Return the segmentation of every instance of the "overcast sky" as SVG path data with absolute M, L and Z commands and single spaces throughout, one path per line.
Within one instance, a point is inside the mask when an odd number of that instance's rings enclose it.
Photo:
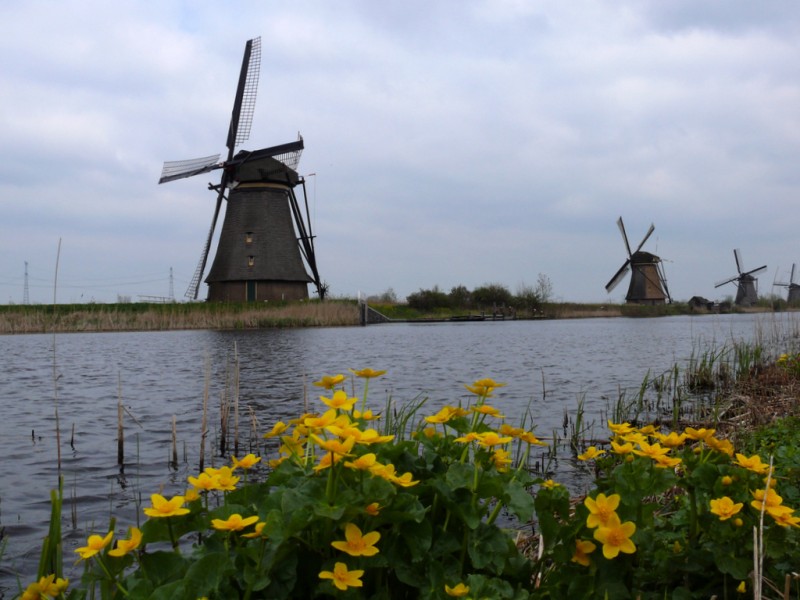
M 171 280 L 175 297 L 181 300 L 195 270 L 211 220 L 215 195 L 206 188 L 219 171 L 158 186 L 162 162 L 223 153 L 245 41 L 261 35 L 262 61 L 258 98 L 250 138 L 242 147 L 251 150 L 304 138 L 306 147 L 298 171 L 307 177 L 320 274 L 334 297 L 382 293 L 391 287 L 401 299 L 421 288 L 503 284 L 513 292 L 546 274 L 557 300 L 621 302 L 627 290 L 627 279 L 609 295 L 603 288 L 627 256 L 615 221 L 622 215 L 633 247 L 653 222 L 656 230 L 643 248 L 662 257 L 672 297 L 685 301 L 695 294 L 718 300 L 736 293 L 733 284 L 715 290 L 714 283 L 737 274 L 732 249 L 740 247 L 745 269 L 769 265 L 759 279 L 759 292 L 768 294 L 800 258 L 800 4 L 795 1 L 697 0 L 582 1 L 470 0 L 204 2 L 44 1 L 0 3 L 0 208 L 0 303 L 22 303 L 26 261 L 30 302 L 52 303 L 58 257 L 57 302 L 115 302 L 118 296 L 169 296 Z

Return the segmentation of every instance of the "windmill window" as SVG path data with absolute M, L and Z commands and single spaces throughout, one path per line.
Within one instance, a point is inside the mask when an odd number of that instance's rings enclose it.
M 246 232 L 245 237 L 245 241 L 246 245 L 251 245 L 253 241 L 253 232 Z
M 253 267 L 254 265 L 254 256 L 250 255 L 252 256 L 248 256 L 248 267 Z

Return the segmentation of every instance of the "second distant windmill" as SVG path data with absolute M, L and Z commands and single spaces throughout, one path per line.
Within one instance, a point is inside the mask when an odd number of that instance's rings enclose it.
M 737 306 L 749 307 L 757 303 L 758 298 L 757 291 L 757 279 L 755 275 L 767 270 L 767 265 L 762 266 L 749 271 L 743 271 L 743 265 L 739 249 L 733 249 L 738 274 L 715 284 L 715 288 L 718 288 L 729 283 L 737 282 L 737 292 L 735 302 Z

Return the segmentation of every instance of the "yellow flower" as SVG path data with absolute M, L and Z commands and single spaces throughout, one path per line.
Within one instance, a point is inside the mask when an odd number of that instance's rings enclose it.
M 504 415 L 500 413 L 498 409 L 494 407 L 487 404 L 482 404 L 472 408 L 470 412 L 478 413 L 498 418 L 504 418 Z
M 87 541 L 87 546 L 78 548 L 74 552 L 80 555 L 80 559 L 85 560 L 95 555 L 106 547 L 110 542 L 113 536 L 113 531 L 109 531 L 105 538 L 98 535 L 90 535 Z
M 517 437 L 522 441 L 532 445 L 543 446 L 547 446 L 548 444 L 540 440 L 531 432 L 526 431 L 521 434 Z
M 782 527 L 788 527 L 790 526 L 800 528 L 800 517 L 794 516 L 794 510 L 787 507 L 780 507 L 778 508 L 788 509 L 775 514 L 768 509 L 767 510 L 777 524 Z
M 64 593 L 69 583 L 69 579 L 56 578 L 54 574 L 42 577 L 36 582 L 29 584 L 19 600 L 42 600 L 57 597 Z
M 510 436 L 501 437 L 495 432 L 489 431 L 484 433 L 478 434 L 478 444 L 486 448 L 492 448 L 493 446 L 502 445 L 510 442 L 513 438 Z
M 336 410 L 334 409 L 330 409 L 321 416 L 314 416 L 308 417 L 303 420 L 303 424 L 310 429 L 321 429 L 333 424 L 337 417 Z
M 234 476 L 231 468 L 227 466 L 224 466 L 217 469 L 210 467 L 207 468 L 203 471 L 210 476 L 216 479 L 218 487 L 216 489 L 224 491 L 233 491 L 240 478 L 239 476 Z
M 479 434 L 475 432 L 468 432 L 467 435 L 456 438 L 452 441 L 459 443 L 469 443 L 473 441 L 478 441 L 480 438 Z
M 243 518 L 239 513 L 234 513 L 227 520 L 219 519 L 212 519 L 211 523 L 213 528 L 222 531 L 240 531 L 250 525 L 258 521 L 258 516 L 254 516 Z
M 342 374 L 338 374 L 333 376 L 323 376 L 321 380 L 313 383 L 314 386 L 321 387 L 330 390 L 341 383 L 345 380 L 345 376 Z
M 731 485 L 733 482 L 733 478 L 730 476 L 726 475 L 721 478 L 721 484 L 726 487 Z
M 598 450 L 595 446 L 591 446 L 582 454 L 578 454 L 577 458 L 582 461 L 592 460 L 602 455 L 607 451 L 603 450 Z
M 499 383 L 490 378 L 483 378 L 474 382 L 471 386 L 465 384 L 465 388 L 472 393 L 480 397 L 491 397 L 491 392 L 496 388 L 505 386 L 505 383 Z
M 662 457 L 667 455 L 669 451 L 668 447 L 663 449 L 659 443 L 650 444 L 643 441 L 639 443 L 640 449 L 638 450 L 634 449 L 633 453 L 640 456 L 648 457 L 655 460 L 658 457 Z
M 197 477 L 189 476 L 186 480 L 197 490 L 207 491 L 219 489 L 219 480 L 216 476 L 212 476 L 205 472 L 202 472 Z
M 436 424 L 440 424 L 447 423 L 451 419 L 455 417 L 456 415 L 454 407 L 448 406 L 444 406 L 434 415 L 425 417 L 425 421 L 429 423 Z
M 712 436 L 706 439 L 706 444 L 712 449 L 718 452 L 724 453 L 729 456 L 733 456 L 734 452 L 734 447 L 730 440 L 724 439 L 720 439 Z
M 360 529 L 354 523 L 348 523 L 345 527 L 345 541 L 333 541 L 331 545 L 336 549 L 344 552 L 353 557 L 362 556 L 373 556 L 380 551 L 375 545 L 381 537 L 379 532 L 373 531 L 363 535 Z
M 187 489 L 184 494 L 184 498 L 187 503 L 193 502 L 201 498 L 200 497 L 198 490 L 193 487 Z
M 329 407 L 333 409 L 337 409 L 345 411 L 351 411 L 358 400 L 356 397 L 348 397 L 346 393 L 341 390 L 334 391 L 333 398 L 320 397 L 320 400 Z
M 344 466 L 355 469 L 360 470 L 370 470 L 376 463 L 376 455 L 373 453 L 369 453 L 350 461 L 345 461 Z
M 330 579 L 339 591 L 346 591 L 348 587 L 362 587 L 363 583 L 360 579 L 364 572 L 363 570 L 355 570 L 349 571 L 346 564 L 341 562 L 336 562 L 333 571 L 323 571 L 319 573 L 319 579 Z
M 611 443 L 611 447 L 615 454 L 624 455 L 629 454 L 633 452 L 634 448 L 633 444 L 631 442 L 627 442 L 622 444 L 612 440 Z
M 656 436 L 660 435 L 657 426 L 650 424 L 643 427 L 639 428 L 639 432 L 643 434 L 652 436 Z
M 518 437 L 524 434 L 525 430 L 522 428 L 512 426 L 506 423 L 502 423 L 497 431 L 502 435 L 506 435 L 514 437 Z
M 762 463 L 760 456 L 756 454 L 750 457 L 737 453 L 736 456 L 736 464 L 757 474 L 765 474 L 769 469 L 769 464 Z
M 379 377 L 385 374 L 387 370 L 374 370 L 370 368 L 364 368 L 366 369 L 357 370 L 349 369 L 352 373 L 358 377 L 367 379 Z
M 469 592 L 470 588 L 463 583 L 459 583 L 455 586 L 451 587 L 445 584 L 445 591 L 448 596 L 455 597 L 462 597 L 466 596 Z
M 596 545 L 592 542 L 587 540 L 583 540 L 575 539 L 576 547 L 575 551 L 571 559 L 571 562 L 575 562 L 583 566 L 590 566 L 591 561 L 588 555 L 592 553 L 596 549 Z
M 656 436 L 660 441 L 663 446 L 670 448 L 675 448 L 679 447 L 683 445 L 687 437 L 687 433 L 681 433 L 671 432 L 666 435 L 661 434 Z
M 739 585 L 737 586 L 736 591 L 737 593 L 741 594 L 745 594 L 747 589 L 746 587 L 746 583 L 745 581 L 741 581 Z
M 242 534 L 242 537 L 249 538 L 266 537 L 266 534 L 263 533 L 266 523 L 264 522 L 257 522 L 252 533 Z
M 400 476 L 393 475 L 388 477 L 388 481 L 402 487 L 412 487 L 418 484 L 420 481 L 414 481 L 412 473 L 407 472 Z
M 278 421 L 273 427 L 271 431 L 263 435 L 264 438 L 270 438 L 279 436 L 283 433 L 288 429 L 288 425 L 281 421 Z
M 131 536 L 126 540 L 118 540 L 116 548 L 108 552 L 108 556 L 121 557 L 138 548 L 142 540 L 142 533 L 140 529 L 132 526 L 129 530 Z
M 378 516 L 381 508 L 382 508 L 378 502 L 374 502 L 369 504 L 364 508 L 365 512 L 371 516 Z
M 354 419 L 359 419 L 365 421 L 377 420 L 381 418 L 381 414 L 375 415 L 371 409 L 367 409 L 362 412 L 356 409 L 352 410 L 352 415 Z
M 151 499 L 152 507 L 145 508 L 144 512 L 147 516 L 156 518 L 178 516 L 188 514 L 190 510 L 182 507 L 184 500 L 184 496 L 175 496 L 169 501 L 159 494 L 152 494 Z
M 715 433 L 716 429 L 709 429 L 703 428 L 697 429 L 690 427 L 686 427 L 685 432 L 687 437 L 693 440 L 699 441 L 703 441 L 711 437 Z
M 556 482 L 552 479 L 548 479 L 541 484 L 543 488 L 551 489 L 551 490 L 561 486 L 561 484 Z
M 654 457 L 654 461 L 656 468 L 671 468 L 676 466 L 682 462 L 682 458 L 672 457 L 664 455 Z
M 625 435 L 634 431 L 634 427 L 630 425 L 630 423 L 626 422 L 618 424 L 613 423 L 611 420 L 607 420 L 607 424 L 609 429 L 616 435 Z
M 384 443 L 392 441 L 395 436 L 393 435 L 381 435 L 374 429 L 371 428 L 363 431 L 357 441 L 360 444 L 368 445 L 376 443 Z
M 324 450 L 340 456 L 350 456 L 350 453 L 355 443 L 355 437 L 352 436 L 347 438 L 343 441 L 339 439 L 326 440 L 317 436 L 312 434 L 311 438 Z
M 257 457 L 251 453 L 245 456 L 241 459 L 237 459 L 235 456 L 231 456 L 234 469 L 241 468 L 247 470 L 251 468 L 256 464 L 261 461 L 261 457 Z
M 606 559 L 614 559 L 620 552 L 628 554 L 633 554 L 636 550 L 635 545 L 630 538 L 634 534 L 636 529 L 636 525 L 630 521 L 622 523 L 616 513 L 613 513 L 606 524 L 597 528 L 594 533 L 594 538 L 603 545 L 603 554 Z
M 775 508 L 781 505 L 783 500 L 772 488 L 769 488 L 765 494 L 764 490 L 760 489 L 753 491 L 752 494 L 755 499 L 751 503 L 752 507 L 759 511 L 763 509 Z
M 732 499 L 727 496 L 723 496 L 722 498 L 710 500 L 710 511 L 718 516 L 722 522 L 739 513 L 743 506 L 743 503 L 734 503 Z
M 616 509 L 618 508 L 621 498 L 619 494 L 613 494 L 607 497 L 604 493 L 599 493 L 595 499 L 589 497 L 585 497 L 584 504 L 591 512 L 587 518 L 587 527 L 592 528 L 600 526 L 604 526 L 611 520 L 612 516 L 616 517 Z
M 489 460 L 494 464 L 496 468 L 499 472 L 503 472 L 507 471 L 509 466 L 512 464 L 512 460 L 510 456 L 510 452 L 500 448 L 495 450 Z

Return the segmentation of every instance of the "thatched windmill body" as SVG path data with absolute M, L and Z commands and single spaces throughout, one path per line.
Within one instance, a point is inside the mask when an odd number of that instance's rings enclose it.
M 796 264 L 792 264 L 789 282 L 777 282 L 773 285 L 788 287 L 788 293 L 787 302 L 790 304 L 796 304 L 800 303 L 800 283 L 795 282 Z
M 733 249 L 738 274 L 715 284 L 715 288 L 718 288 L 729 283 L 737 282 L 737 292 L 735 300 L 735 305 L 747 307 L 756 304 L 758 299 L 757 288 L 757 279 L 755 275 L 767 270 L 767 265 L 748 271 L 744 271 L 739 249 Z
M 641 250 L 645 243 L 654 231 L 654 227 L 652 223 L 646 234 L 634 252 L 632 253 L 621 216 L 616 223 L 622 235 L 628 257 L 606 286 L 606 290 L 609 294 L 622 280 L 629 270 L 632 273 L 628 291 L 626 295 L 626 302 L 640 304 L 663 304 L 671 302 L 666 280 L 660 257 L 648 252 Z
M 308 297 L 308 283 L 314 283 L 321 298 L 325 291 L 318 273 L 304 180 L 296 171 L 304 145 L 299 135 L 297 141 L 253 151 L 239 151 L 234 156 L 234 149 L 249 138 L 258 84 L 261 54 L 260 38 L 254 38 L 246 43 L 226 144 L 228 151 L 226 160 L 220 163 L 218 155 L 183 161 L 165 162 L 159 184 L 220 169 L 221 178 L 218 184 L 208 184 L 218 195 L 210 229 L 196 270 L 186 294 L 187 298 L 196 299 L 205 268 L 223 199 L 228 201 L 214 260 L 206 279 L 209 301 L 259 301 L 304 299 Z M 294 191 L 297 187 L 303 191 L 303 210 Z

